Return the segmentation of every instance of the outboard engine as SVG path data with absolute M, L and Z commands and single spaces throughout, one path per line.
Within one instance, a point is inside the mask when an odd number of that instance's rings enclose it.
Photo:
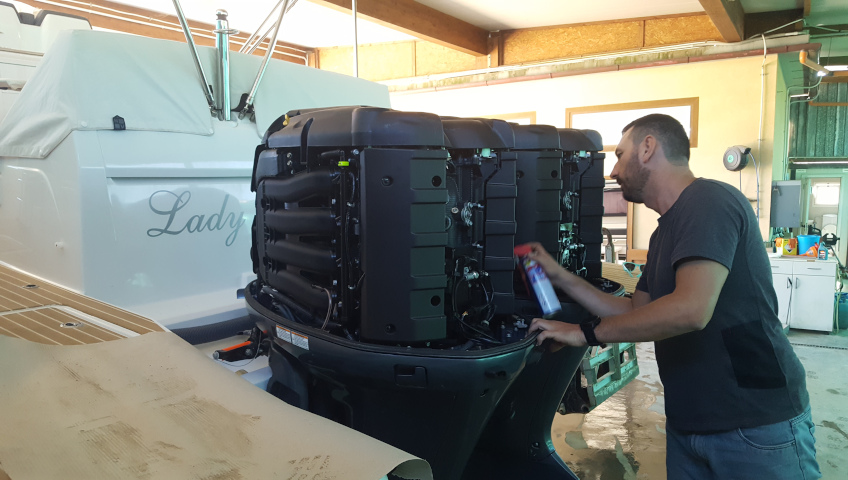
M 559 129 L 560 143 L 564 154 L 563 161 L 563 177 L 565 185 L 562 204 L 562 227 L 561 263 L 571 270 L 583 273 L 586 278 L 595 279 L 602 277 L 601 246 L 603 242 L 602 226 L 603 214 L 604 163 L 605 154 L 600 152 L 603 148 L 601 136 L 594 130 Z
M 541 241 L 552 254 L 568 257 L 567 268 L 585 275 L 601 243 L 582 231 L 580 204 L 573 201 L 601 148 L 562 152 L 562 132 L 547 126 L 522 127 L 499 120 L 454 118 L 369 107 L 343 107 L 289 112 L 270 127 L 256 153 L 252 189 L 257 193 L 252 255 L 258 279 L 246 288 L 248 310 L 258 326 L 273 339 L 268 357 L 272 372 L 267 391 L 291 404 L 336 421 L 430 461 L 436 479 L 485 478 L 576 478 L 555 453 L 550 437 L 551 420 L 587 348 L 564 348 L 553 354 L 534 347 L 535 337 L 525 335 L 530 321 L 542 313 L 515 273 L 513 246 L 530 240 Z M 565 299 L 559 320 L 578 323 L 586 317 L 584 309 Z M 562 213 L 574 214 L 565 225 Z

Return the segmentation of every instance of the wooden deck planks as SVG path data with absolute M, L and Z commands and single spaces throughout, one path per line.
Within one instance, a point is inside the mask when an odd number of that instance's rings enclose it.
M 0 335 L 17 337 L 38 343 L 66 345 L 78 345 L 95 343 L 123 338 L 122 336 L 87 320 L 83 315 L 77 316 L 63 308 L 66 307 L 139 334 L 162 331 L 162 327 L 148 319 L 33 277 L 0 264 Z M 69 327 L 63 325 L 68 323 L 80 325 Z

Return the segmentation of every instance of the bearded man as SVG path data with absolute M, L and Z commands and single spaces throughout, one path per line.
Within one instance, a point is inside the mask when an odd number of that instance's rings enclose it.
M 689 142 L 684 128 L 670 116 L 654 114 L 639 119 L 626 126 L 615 152 L 618 160 L 610 176 L 620 184 L 625 200 L 644 204 L 661 215 L 650 241 L 647 260 L 632 298 L 617 297 L 601 292 L 579 277 L 566 271 L 536 242 L 531 255 L 543 267 L 552 283 L 596 316 L 578 325 L 535 318 L 529 331 L 538 331 L 537 344 L 549 340 L 558 345 L 583 346 L 605 343 L 654 341 L 658 366 L 665 393 L 668 479 L 815 479 L 821 477 L 815 457 L 814 434 L 804 370 L 781 328 L 768 258 L 750 201 L 736 188 L 721 182 L 695 177 L 689 167 Z

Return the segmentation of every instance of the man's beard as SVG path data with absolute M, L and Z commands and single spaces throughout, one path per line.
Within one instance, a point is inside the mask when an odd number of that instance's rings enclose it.
M 624 174 L 619 177 L 618 182 L 621 187 L 623 198 L 629 202 L 640 203 L 644 203 L 644 190 L 650 177 L 651 171 L 641 165 L 638 160 L 636 152 L 634 152 L 628 162 Z

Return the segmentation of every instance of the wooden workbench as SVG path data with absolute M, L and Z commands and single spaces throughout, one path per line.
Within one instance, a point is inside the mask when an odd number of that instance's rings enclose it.
M 638 267 L 631 273 L 626 270 L 623 265 L 605 262 L 602 262 L 602 277 L 618 283 L 620 283 L 628 294 L 632 294 L 634 292 L 639 279 L 638 277 L 641 273 L 641 271 Z

